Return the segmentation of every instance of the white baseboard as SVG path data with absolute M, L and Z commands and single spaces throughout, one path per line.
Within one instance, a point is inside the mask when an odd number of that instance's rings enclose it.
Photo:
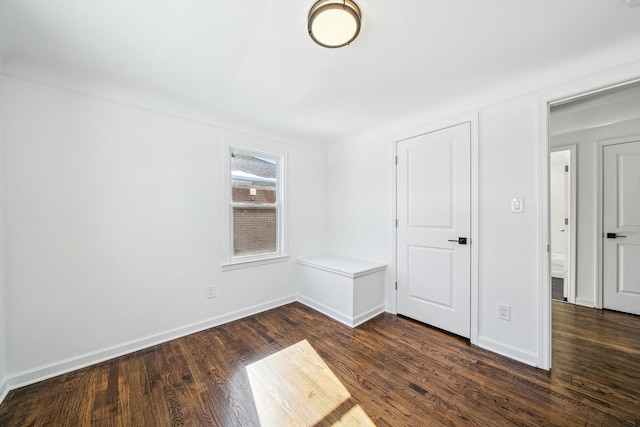
M 353 328 L 360 325 L 382 313 L 386 310 L 384 305 L 379 306 L 374 308 L 358 316 L 353 319 Z
M 297 301 L 296 295 L 292 295 L 256 305 L 211 318 L 128 342 L 77 356 L 16 373 L 6 378 L 0 387 L 0 397 L 3 389 L 11 390 L 31 384 L 69 372 L 137 351 L 175 339 L 236 320 Z
M 342 323 L 350 327 L 354 327 L 353 320 L 351 317 L 337 311 L 329 307 L 310 298 L 298 294 L 298 302 L 299 302 L 317 311 Z
M 595 301 L 589 299 L 579 298 L 575 298 L 575 304 L 592 308 L 596 307 L 595 306 Z
M 9 389 L 8 381 L 6 377 L 2 377 L 1 379 L 0 377 L 0 403 L 1 405 L 10 390 Z
M 484 337 L 478 336 L 478 346 L 482 348 L 515 360 L 538 368 L 538 355 L 529 351 L 525 350 L 503 343 Z
M 385 306 L 381 305 L 370 310 L 358 316 L 354 317 L 349 316 L 312 299 L 298 294 L 298 302 L 299 302 L 305 305 L 352 328 L 354 328 L 363 323 L 384 312 L 385 312 Z

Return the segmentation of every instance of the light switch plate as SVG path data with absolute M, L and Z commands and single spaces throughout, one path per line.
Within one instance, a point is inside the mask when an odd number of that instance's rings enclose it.
M 524 199 L 522 198 L 513 198 L 511 201 L 511 212 L 514 213 L 520 213 L 524 212 Z
M 498 318 L 503 320 L 510 321 L 511 313 L 511 307 L 507 305 L 499 304 L 498 307 Z

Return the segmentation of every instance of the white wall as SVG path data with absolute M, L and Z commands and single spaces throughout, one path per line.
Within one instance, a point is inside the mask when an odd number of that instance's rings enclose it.
M 36 84 L 4 77 L 1 114 L 4 120 L 4 182 L 5 276 L 7 367 L 12 387 L 150 344 L 294 300 L 296 292 L 294 279 L 295 257 L 317 255 L 326 251 L 326 149 L 300 144 L 276 142 Z M 224 168 L 228 143 L 287 155 L 288 244 L 290 261 L 222 272 L 221 265 L 227 260 L 227 234 Z M 217 285 L 216 299 L 206 299 L 206 286 Z
M 640 119 L 635 119 L 566 134 L 552 136 L 550 140 L 551 146 L 556 147 L 577 144 L 577 224 L 576 283 L 576 304 L 594 307 L 596 303 L 596 278 L 598 261 L 597 256 L 597 243 L 598 239 L 596 218 L 597 212 L 597 141 L 612 139 L 636 135 L 640 136 Z
M 538 265 L 538 225 L 540 221 L 540 195 L 538 190 L 539 158 L 537 118 L 538 112 L 537 97 L 526 96 L 480 110 L 479 163 L 479 205 L 479 345 L 530 363 L 535 363 L 538 348 L 537 331 L 539 281 Z M 524 200 L 524 213 L 515 214 L 510 212 L 510 199 L 521 196 Z M 511 305 L 511 321 L 499 320 L 497 314 L 499 304 Z
M 576 79 L 572 66 L 565 65 L 549 73 L 565 79 L 554 82 L 539 78 L 533 87 L 528 83 L 517 89 L 523 94 L 507 100 L 486 98 L 484 105 L 462 101 L 448 105 L 441 111 L 426 111 L 422 116 L 380 127 L 380 136 L 362 135 L 332 146 L 329 157 L 329 250 L 341 255 L 374 260 L 388 264 L 386 301 L 389 311 L 395 311 L 395 256 L 393 252 L 394 232 L 390 225 L 394 219 L 395 205 L 393 183 L 394 166 L 392 160 L 395 138 L 408 136 L 411 130 L 474 110 L 479 114 L 479 185 L 479 238 L 475 244 L 479 254 L 478 277 L 478 345 L 532 365 L 547 366 L 548 359 L 546 334 L 540 329 L 545 317 L 543 308 L 549 303 L 541 301 L 542 274 L 546 261 L 541 249 L 549 243 L 542 233 L 543 214 L 541 165 L 546 161 L 541 153 L 541 107 L 543 99 L 557 93 L 569 94 L 581 92 L 639 74 L 638 62 Z M 516 214 L 510 212 L 510 200 L 515 197 L 524 197 L 524 213 Z M 498 304 L 511 305 L 511 321 L 498 320 Z
M 533 97 L 526 97 L 481 110 L 479 119 L 480 135 L 479 161 L 480 165 L 480 240 L 477 244 L 480 252 L 479 343 L 484 346 L 535 365 L 537 324 L 538 306 L 532 303 L 538 296 L 537 247 L 538 198 L 536 177 L 538 164 L 537 127 L 537 100 Z M 329 156 L 329 249 L 331 253 L 385 263 L 389 266 L 386 287 L 386 303 L 389 311 L 395 312 L 394 230 L 393 226 L 395 207 L 393 186 L 395 169 L 393 137 L 384 137 L 367 142 L 333 146 Z M 512 319 L 509 323 L 497 318 L 498 303 L 512 305 Z M 510 199 L 524 196 L 525 212 L 521 214 L 511 214 Z
M 386 264 L 388 267 L 385 272 L 387 288 L 395 275 L 392 269 L 393 243 L 392 238 L 393 220 L 392 179 L 393 181 L 392 156 L 395 151 L 385 138 L 359 146 L 338 150 L 329 154 L 328 167 L 328 174 L 329 236 L 328 250 L 330 254 Z M 387 289 L 385 305 L 387 311 L 395 312 L 395 299 L 391 299 L 394 295 Z

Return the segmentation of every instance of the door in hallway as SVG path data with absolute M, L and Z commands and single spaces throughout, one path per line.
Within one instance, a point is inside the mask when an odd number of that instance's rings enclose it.
M 640 141 L 603 146 L 603 285 L 603 307 L 609 309 L 640 315 Z

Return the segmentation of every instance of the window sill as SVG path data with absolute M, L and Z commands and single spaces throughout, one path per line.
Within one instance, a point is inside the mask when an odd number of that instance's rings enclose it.
M 222 264 L 222 271 L 226 271 L 231 270 L 247 268 L 262 265 L 275 263 L 288 261 L 289 256 L 285 254 L 283 255 L 277 255 L 266 257 L 254 258 L 243 260 L 235 260 Z

